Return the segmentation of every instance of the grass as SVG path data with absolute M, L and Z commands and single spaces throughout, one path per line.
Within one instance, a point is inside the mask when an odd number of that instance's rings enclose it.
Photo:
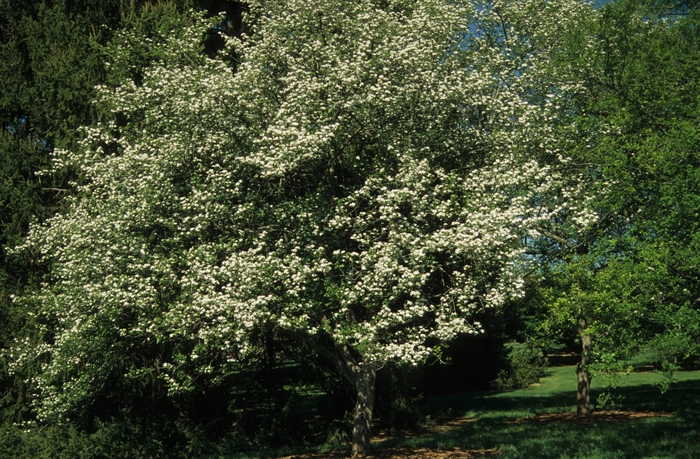
M 661 377 L 652 373 L 634 373 L 623 378 L 614 393 L 620 397 L 616 409 L 636 411 L 662 411 L 674 413 L 675 417 L 656 417 L 609 423 L 578 424 L 574 423 L 522 424 L 508 423 L 518 418 L 542 414 L 574 411 L 576 377 L 572 366 L 551 368 L 539 385 L 515 391 L 465 393 L 428 399 L 431 416 L 437 422 L 448 417 L 469 417 L 477 420 L 451 430 L 427 436 L 389 439 L 381 447 L 489 449 L 494 447 L 500 451 L 498 459 L 533 458 L 551 459 L 586 458 L 628 458 L 667 459 L 700 458 L 700 371 L 678 373 L 676 381 L 664 395 L 653 384 Z M 250 458 L 269 458 L 303 451 L 285 451 L 279 450 L 228 456 L 227 459 Z M 593 400 L 602 391 L 593 382 Z
M 617 409 L 637 411 L 664 411 L 677 414 L 674 418 L 658 417 L 611 423 L 574 424 L 570 423 L 532 424 L 508 424 L 517 418 L 541 414 L 575 411 L 575 379 L 574 366 L 551 368 L 547 377 L 541 379 L 540 385 L 509 392 L 460 394 L 430 399 L 431 410 L 438 415 L 451 412 L 453 415 L 478 418 L 475 422 L 456 429 L 427 438 L 407 439 L 395 442 L 393 446 L 432 447 L 455 447 L 480 449 L 497 448 L 502 452 L 498 457 L 503 459 L 518 458 L 700 458 L 700 371 L 678 373 L 677 380 L 664 395 L 652 384 L 661 379 L 657 374 L 636 373 L 623 377 L 614 393 L 621 397 Z M 594 381 L 593 392 L 594 399 L 600 392 Z

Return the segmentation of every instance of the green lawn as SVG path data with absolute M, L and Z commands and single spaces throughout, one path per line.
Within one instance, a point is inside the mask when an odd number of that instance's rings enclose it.
M 700 458 L 700 371 L 678 373 L 676 381 L 664 395 L 652 384 L 661 377 L 650 373 L 635 373 L 622 378 L 621 383 L 614 393 L 622 397 L 616 409 L 642 411 L 662 411 L 674 413 L 675 417 L 646 418 L 613 423 L 574 424 L 570 423 L 530 424 L 510 424 L 516 418 L 541 414 L 574 411 L 576 379 L 573 366 L 551 368 L 547 377 L 542 378 L 540 385 L 516 391 L 468 393 L 432 398 L 428 400 L 431 416 L 436 422 L 447 417 L 469 417 L 477 420 L 451 430 L 430 436 L 392 439 L 382 443 L 382 447 L 411 447 L 481 449 L 497 448 L 500 452 L 498 459 L 525 458 L 631 458 L 666 458 L 671 459 Z M 273 457 L 282 451 L 237 455 L 230 458 L 258 458 Z M 593 391 L 594 398 L 600 391 L 594 380 Z
M 623 397 L 618 403 L 617 409 L 640 411 L 645 410 L 670 412 L 676 414 L 675 418 L 662 417 L 641 419 L 615 423 L 572 424 L 560 423 L 534 425 L 530 424 L 507 424 L 516 418 L 540 414 L 574 411 L 576 379 L 573 366 L 550 368 L 548 377 L 542 378 L 540 385 L 521 390 L 493 393 L 475 393 L 446 396 L 429 400 L 431 408 L 436 415 L 451 411 L 454 415 L 479 418 L 476 422 L 429 438 L 408 439 L 394 444 L 430 447 L 495 448 L 501 450 L 501 458 L 700 458 L 700 371 L 677 373 L 676 383 L 663 395 L 652 384 L 660 379 L 659 375 L 648 373 L 634 373 L 621 379 L 620 386 L 613 393 Z M 594 398 L 600 392 L 593 381 Z

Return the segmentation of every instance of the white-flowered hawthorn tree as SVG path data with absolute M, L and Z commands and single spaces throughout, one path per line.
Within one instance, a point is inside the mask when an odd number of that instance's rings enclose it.
M 103 116 L 101 125 L 86 130 L 81 150 L 56 152 L 55 167 L 68 165 L 82 172 L 66 211 L 34 229 L 22 249 L 36 251 L 52 268 L 41 293 L 20 300 L 46 320 L 46 341 L 16 348 L 16 364 L 42 356 L 45 367 L 36 388 L 39 420 L 59 419 L 99 386 L 112 356 L 148 342 L 190 342 L 189 351 L 142 365 L 136 360 L 123 370 L 132 378 L 155 370 L 174 393 L 192 385 L 191 367 L 202 374 L 221 371 L 207 356 L 215 349 L 236 362 L 254 350 L 255 335 L 269 328 L 300 340 L 331 360 L 357 391 L 352 455 L 368 452 L 376 370 L 389 361 L 421 363 L 439 342 L 481 329 L 471 318 L 477 309 L 497 306 L 520 291 L 520 238 L 557 209 L 536 204 L 560 185 L 555 172 L 535 159 L 563 155 L 561 101 L 566 99 L 565 90 L 535 99 L 532 86 L 542 82 L 549 51 L 515 53 L 486 34 L 470 34 L 470 21 L 484 20 L 484 10 L 462 1 L 282 0 L 250 3 L 250 36 L 227 40 L 237 59 L 234 66 L 199 53 L 202 36 L 210 24 L 201 19 L 158 40 L 160 59 L 143 71 L 143 80 L 100 90 L 97 105 Z M 114 46 L 114 62 L 128 61 L 129 48 Z M 549 33 L 542 26 L 534 35 Z

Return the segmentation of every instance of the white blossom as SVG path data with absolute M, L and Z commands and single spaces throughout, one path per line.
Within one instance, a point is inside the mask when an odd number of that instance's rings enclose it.
M 198 343 L 190 355 L 164 362 L 159 370 L 173 393 L 192 387 L 190 378 L 177 368 L 190 361 L 204 373 L 215 371 L 200 355 L 207 348 L 227 352 L 231 362 L 255 350 L 250 337 L 259 327 L 270 326 L 314 339 L 323 334 L 354 349 L 365 363 L 380 364 L 391 359 L 417 364 L 432 353 L 431 342 L 482 329 L 472 318 L 477 309 L 496 307 L 523 290 L 516 264 L 522 252 L 519 239 L 566 205 L 538 206 L 536 197 L 561 189 L 561 176 L 537 160 L 546 154 L 566 158 L 563 120 L 558 116 L 558 95 L 550 94 L 545 105 L 528 99 L 529 89 L 545 81 L 550 35 L 568 24 L 566 13 L 583 8 L 581 3 L 565 0 L 549 2 L 501 2 L 513 21 L 507 41 L 490 43 L 487 36 L 488 9 L 475 8 L 468 2 L 390 0 L 384 8 L 374 1 L 292 0 L 250 3 L 253 35 L 229 41 L 240 57 L 235 73 L 221 58 L 196 57 L 197 43 L 209 25 L 204 19 L 166 39 L 163 60 L 144 70 L 143 83 L 98 88 L 102 123 L 85 129 L 80 150 L 55 152 L 54 167 L 72 166 L 83 174 L 65 212 L 34 228 L 22 249 L 37 250 L 53 268 L 41 293 L 23 300 L 54 321 L 54 340 L 35 346 L 17 345 L 15 364 L 46 354 L 37 390 L 40 419 L 58 417 L 99 383 L 100 369 L 88 370 L 105 342 L 98 335 L 119 342 L 189 340 Z M 538 17 L 555 22 L 535 31 L 527 16 L 535 5 L 550 5 Z M 540 53 L 521 53 L 515 48 L 534 40 Z M 578 87 L 564 77 L 557 83 L 562 93 Z M 465 38 L 472 24 L 484 31 Z M 581 226 L 595 217 L 580 213 Z

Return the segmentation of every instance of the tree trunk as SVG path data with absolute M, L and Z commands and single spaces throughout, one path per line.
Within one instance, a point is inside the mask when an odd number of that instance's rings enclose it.
M 309 344 L 336 365 L 339 371 L 354 387 L 356 391 L 356 402 L 354 412 L 354 419 L 352 443 L 352 457 L 357 459 L 369 456 L 371 432 L 377 366 L 373 363 L 367 362 L 358 362 L 351 349 L 347 344 L 336 345 L 335 352 L 328 350 L 304 334 L 296 333 L 294 334 Z
M 582 345 L 581 359 L 577 366 L 576 371 L 578 381 L 577 400 L 577 415 L 582 416 L 587 416 L 591 414 L 590 403 L 590 375 L 588 369 L 590 362 L 590 354 L 592 345 L 591 336 L 585 333 L 587 328 L 587 322 L 585 318 L 579 319 L 578 330 Z
M 352 440 L 352 457 L 355 458 L 367 457 L 369 453 L 371 433 L 371 426 L 374 400 L 376 373 L 376 369 L 370 364 L 360 365 L 355 378 L 355 385 L 357 397 L 354 413 L 354 422 Z

